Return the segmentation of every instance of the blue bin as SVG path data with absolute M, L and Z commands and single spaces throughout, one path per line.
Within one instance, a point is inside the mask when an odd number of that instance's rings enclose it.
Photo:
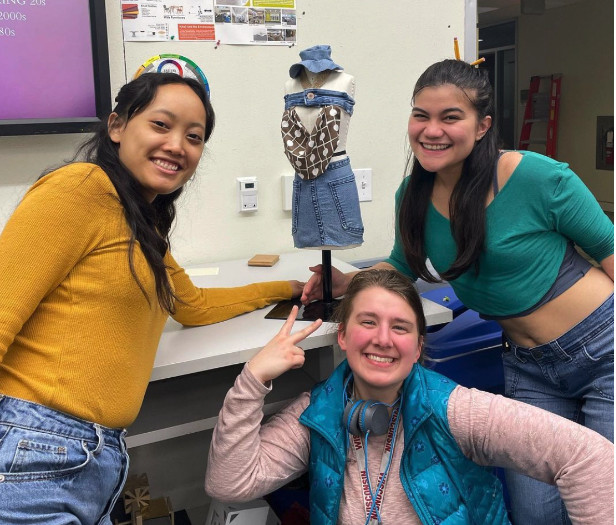
M 478 313 L 472 310 L 465 310 L 437 332 L 427 333 L 424 356 L 424 366 L 440 373 L 462 385 L 500 394 L 504 394 L 504 382 L 503 367 L 501 358 L 502 338 L 502 330 L 496 321 L 487 321 L 480 318 Z

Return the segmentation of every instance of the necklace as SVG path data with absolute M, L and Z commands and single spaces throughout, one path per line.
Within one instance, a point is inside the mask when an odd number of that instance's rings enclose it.
M 329 69 L 325 71 L 321 72 L 316 75 L 313 82 L 310 82 L 307 74 L 304 70 L 300 77 L 300 81 L 303 88 L 306 89 L 315 88 L 319 88 L 325 83 L 329 76 L 330 72 Z

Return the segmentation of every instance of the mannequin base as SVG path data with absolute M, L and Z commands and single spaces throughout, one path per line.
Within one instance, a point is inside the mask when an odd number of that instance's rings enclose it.
M 340 301 L 335 299 L 328 303 L 321 301 L 315 301 L 306 306 L 303 305 L 299 299 L 280 301 L 269 313 L 265 315 L 265 319 L 286 319 L 289 315 L 293 306 L 297 305 L 299 309 L 296 320 L 313 321 L 321 319 L 325 322 L 330 321 L 333 311 Z

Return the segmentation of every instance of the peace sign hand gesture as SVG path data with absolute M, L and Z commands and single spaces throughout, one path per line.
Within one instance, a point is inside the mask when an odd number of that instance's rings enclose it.
M 264 384 L 278 377 L 290 369 L 302 367 L 305 361 L 304 350 L 296 345 L 322 326 L 322 320 L 318 319 L 298 332 L 290 334 L 298 312 L 298 307 L 294 306 L 279 333 L 248 362 L 248 368 L 255 377 Z

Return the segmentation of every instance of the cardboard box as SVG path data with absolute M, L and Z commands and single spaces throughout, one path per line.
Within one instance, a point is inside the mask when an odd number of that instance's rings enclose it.
M 262 499 L 258 499 L 246 503 L 230 504 L 220 502 L 216 500 L 211 501 L 205 525 L 280 525 L 280 521 L 266 501 Z

